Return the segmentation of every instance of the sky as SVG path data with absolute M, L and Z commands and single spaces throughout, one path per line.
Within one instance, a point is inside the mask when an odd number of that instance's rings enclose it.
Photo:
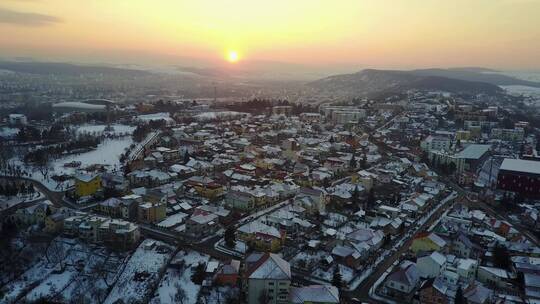
M 251 61 L 291 63 L 314 66 L 350 66 L 386 68 L 406 68 L 476 66 L 506 69 L 540 69 L 540 0 L 283 0 L 28 0 L 0 0 L 0 57 L 27 57 L 55 61 L 107 62 L 124 64 L 154 62 L 172 64 L 177 63 L 240 64 Z M 227 62 L 231 52 L 236 52 L 238 59 L 235 63 Z

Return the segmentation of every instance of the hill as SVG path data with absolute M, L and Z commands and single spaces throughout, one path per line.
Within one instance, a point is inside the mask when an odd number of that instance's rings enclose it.
M 0 61 L 0 70 L 5 70 L 22 73 L 44 75 L 78 76 L 84 74 L 100 75 L 119 76 L 142 76 L 150 74 L 149 72 L 141 70 L 130 69 L 102 66 L 78 65 L 66 63 L 40 62 L 3 61 Z
M 344 74 L 327 77 L 307 84 L 310 87 L 315 89 L 333 93 L 351 96 L 370 96 L 376 94 L 387 92 L 399 93 L 411 89 L 438 91 L 445 91 L 455 93 L 460 93 L 497 95 L 504 91 L 496 85 L 483 82 L 464 80 L 434 75 L 424 75 L 420 72 L 411 71 L 381 70 L 367 69 L 353 74 Z

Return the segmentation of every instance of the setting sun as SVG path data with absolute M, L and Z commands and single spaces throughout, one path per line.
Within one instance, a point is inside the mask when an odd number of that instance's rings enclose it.
M 229 62 L 234 63 L 238 61 L 239 60 L 239 56 L 237 52 L 235 51 L 229 51 L 227 55 L 227 59 Z

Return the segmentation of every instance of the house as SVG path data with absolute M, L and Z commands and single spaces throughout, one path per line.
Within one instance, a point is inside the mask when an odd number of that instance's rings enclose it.
M 64 213 L 58 212 L 55 213 L 46 217 L 45 222 L 45 230 L 47 233 L 54 234 L 61 232 L 63 228 L 63 225 L 64 219 L 68 217 L 68 215 Z
M 475 283 L 470 285 L 463 291 L 463 296 L 467 299 L 467 303 L 470 304 L 484 304 L 491 303 L 491 299 L 493 294 L 492 290 L 487 288 L 480 284 Z
M 480 246 L 470 240 L 468 236 L 461 232 L 452 240 L 451 249 L 452 253 L 459 257 L 468 258 L 478 258 L 481 254 L 483 250 Z
M 111 219 L 104 222 L 99 226 L 98 231 L 98 241 L 112 248 L 115 248 L 121 250 L 127 250 L 136 247 L 140 239 L 140 231 L 138 225 L 133 223 L 118 219 Z
M 11 217 L 10 220 L 17 226 L 24 226 L 37 224 L 41 225 L 44 224 L 47 216 L 53 213 L 54 208 L 51 202 L 47 200 L 27 207 L 18 209 Z
M 444 292 L 440 290 L 436 284 L 434 284 L 436 278 L 432 278 L 424 282 L 419 291 L 420 303 L 425 304 L 448 304 L 449 302 L 448 298 Z
M 446 264 L 446 257 L 438 252 L 435 251 L 430 254 L 425 255 L 417 258 L 416 264 L 418 268 L 421 278 L 435 278 L 443 271 Z
M 419 234 L 414 238 L 412 243 L 410 249 L 413 253 L 417 254 L 420 252 L 425 251 L 423 252 L 439 251 L 443 250 L 446 246 L 447 242 L 436 234 L 434 233 L 425 232 Z
M 478 266 L 477 277 L 478 281 L 487 285 L 488 287 L 491 286 L 502 288 L 506 287 L 509 282 L 511 278 L 509 274 L 506 270 L 500 268 L 484 266 Z
M 153 223 L 157 223 L 163 220 L 166 216 L 166 203 L 160 202 L 146 202 L 139 205 L 138 208 L 138 219 L 140 222 Z
M 217 183 L 213 180 L 207 177 L 197 176 L 193 176 L 186 181 L 185 185 L 194 189 L 200 195 L 206 198 L 211 199 L 217 198 L 223 194 L 223 186 Z
M 232 260 L 228 263 L 224 264 L 223 263 L 216 273 L 214 280 L 218 285 L 227 285 L 236 286 L 240 277 L 240 260 Z
M 272 253 L 253 253 L 246 258 L 246 266 L 245 279 L 247 282 L 247 299 L 248 304 L 270 303 L 275 304 L 284 304 L 289 302 L 289 292 L 291 280 L 291 275 L 290 264 L 279 256 Z
M 289 295 L 289 303 L 294 304 L 325 304 L 340 303 L 339 290 L 335 286 L 327 285 L 309 285 L 311 286 L 297 287 L 291 287 Z
M 282 245 L 285 240 L 285 233 L 272 226 L 266 225 L 260 221 L 256 220 L 243 225 L 237 229 L 237 233 L 239 234 L 239 238 L 246 242 L 250 246 L 258 250 L 276 252 L 280 250 Z
M 75 195 L 78 197 L 92 196 L 102 189 L 102 183 L 100 175 L 75 175 Z
M 255 200 L 252 194 L 248 192 L 231 190 L 226 195 L 225 200 L 225 204 L 231 208 L 238 209 L 238 210 L 247 211 L 252 210 L 255 206 Z
M 121 217 L 122 213 L 121 208 L 121 200 L 116 198 L 109 198 L 104 201 L 100 202 L 95 208 L 98 213 L 111 217 Z
M 418 286 L 420 282 L 420 275 L 415 263 L 408 261 L 404 261 L 399 265 L 398 269 L 391 273 L 388 277 L 385 283 L 385 286 L 389 295 L 396 296 L 411 295 Z
M 214 232 L 219 228 L 218 217 L 216 214 L 199 209 L 196 209 L 186 223 L 186 233 L 192 236 L 197 237 L 201 237 L 206 236 Z

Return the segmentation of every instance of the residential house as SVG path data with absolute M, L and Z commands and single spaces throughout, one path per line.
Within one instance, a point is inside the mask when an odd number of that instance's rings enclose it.
M 420 274 L 421 278 L 434 278 L 438 276 L 444 269 L 446 265 L 446 257 L 442 254 L 436 251 L 435 251 L 430 254 L 425 255 L 417 258 L 416 264 Z
M 385 286 L 389 295 L 400 297 L 401 296 L 408 296 L 412 294 L 416 289 L 419 285 L 420 281 L 420 275 L 415 263 L 408 261 L 404 261 L 399 265 L 398 269 L 392 272 L 388 277 L 385 283 Z
M 253 253 L 246 258 L 246 264 L 245 279 L 247 282 L 247 300 L 248 304 L 257 304 L 261 303 L 278 304 L 282 304 L 289 303 L 289 294 L 291 279 L 291 275 L 290 264 L 279 256 L 272 253 Z
M 410 248 L 411 251 L 416 254 L 422 252 L 441 251 L 447 246 L 447 242 L 436 234 L 434 233 L 425 232 L 419 234 L 414 238 Z
M 214 280 L 218 285 L 227 285 L 236 286 L 240 277 L 240 260 L 232 260 L 228 263 L 222 264 L 217 271 Z

